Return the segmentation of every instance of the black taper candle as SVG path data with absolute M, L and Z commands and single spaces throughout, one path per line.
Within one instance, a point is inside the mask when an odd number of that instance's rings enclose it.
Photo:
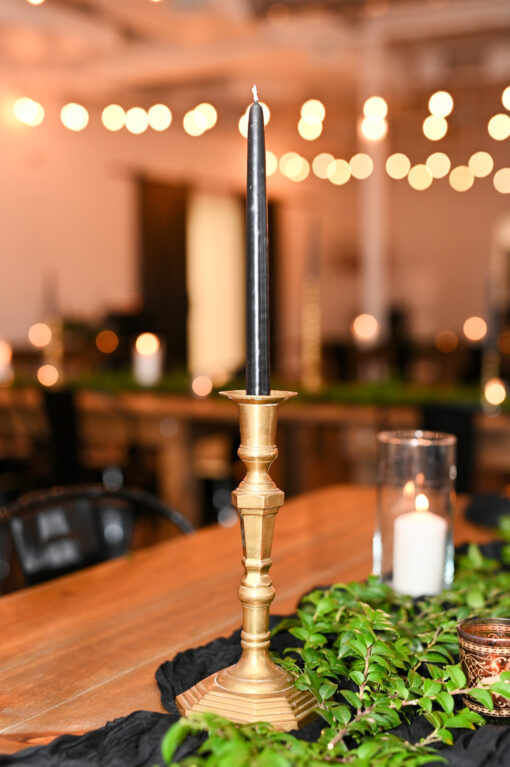
M 270 395 L 269 336 L 269 283 L 266 186 L 264 125 L 263 109 L 258 101 L 257 90 L 253 88 L 254 102 L 249 109 L 248 124 L 247 186 L 247 242 L 247 273 L 246 277 L 247 295 L 246 317 L 247 322 L 246 393 L 252 395 Z

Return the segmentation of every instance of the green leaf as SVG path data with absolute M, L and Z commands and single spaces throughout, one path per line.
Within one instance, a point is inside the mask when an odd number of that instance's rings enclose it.
M 446 670 L 447 670 L 451 680 L 452 680 L 458 689 L 463 689 L 466 685 L 466 678 L 464 673 L 459 665 L 454 665 L 450 666 L 446 666 Z
M 436 698 L 436 699 L 446 713 L 451 714 L 454 708 L 454 697 L 445 691 L 440 691 Z
M 488 710 L 492 711 L 494 707 L 493 700 L 491 694 L 488 690 L 476 689 L 471 690 L 469 695 L 476 700 L 486 707 Z
M 434 697 L 441 691 L 442 687 L 440 683 L 431 679 L 423 679 L 423 695 L 427 697 Z
M 485 602 L 485 599 L 481 591 L 477 589 L 473 589 L 468 592 L 466 597 L 466 601 L 469 606 L 474 609 L 478 609 L 484 606 Z
M 441 740 L 441 741 L 450 746 L 453 745 L 454 739 L 453 740 L 453 735 L 448 730 L 443 728 L 439 728 L 437 731 L 437 735 Z
M 361 702 L 360 698 L 358 694 L 349 690 L 345 689 L 340 691 L 342 696 L 355 708 L 357 709 L 361 706 Z
M 504 682 L 499 681 L 491 685 L 489 689 L 493 693 L 495 693 L 504 697 L 507 699 L 510 699 L 510 683 Z

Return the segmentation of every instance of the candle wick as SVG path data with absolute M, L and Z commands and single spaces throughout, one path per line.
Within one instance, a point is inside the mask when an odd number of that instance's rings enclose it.
M 254 101 L 257 102 L 259 101 L 258 96 L 257 89 L 256 85 L 253 85 L 252 90 Z

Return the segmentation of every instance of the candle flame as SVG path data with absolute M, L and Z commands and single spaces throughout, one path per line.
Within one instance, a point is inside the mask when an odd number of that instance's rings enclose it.
M 419 493 L 416 497 L 415 504 L 417 510 L 421 511 L 425 511 L 429 509 L 429 501 L 427 496 L 423 493 Z
M 258 102 L 259 100 L 258 96 L 257 87 L 256 85 L 253 85 L 252 89 L 253 99 L 254 97 L 254 102 Z

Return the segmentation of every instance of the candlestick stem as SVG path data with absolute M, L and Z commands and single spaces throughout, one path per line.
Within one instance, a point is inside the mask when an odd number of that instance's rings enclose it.
M 271 565 L 271 551 L 276 514 L 283 503 L 284 493 L 276 487 L 268 472 L 270 466 L 278 454 L 275 442 L 278 404 L 293 396 L 294 392 L 273 392 L 265 396 L 248 395 L 243 391 L 222 392 L 239 405 L 241 444 L 238 452 L 247 469 L 246 476 L 233 494 L 233 502 L 240 512 L 244 571 L 238 593 L 243 612 L 243 626 L 241 636 L 242 655 L 238 663 L 210 676 L 177 698 L 177 705 L 180 712 L 186 715 L 192 711 L 213 711 L 237 722 L 266 721 L 283 730 L 292 730 L 313 719 L 317 702 L 309 692 L 297 690 L 290 675 L 271 661 L 269 653 L 270 636 L 269 627 L 269 609 L 275 593 L 269 572 Z

